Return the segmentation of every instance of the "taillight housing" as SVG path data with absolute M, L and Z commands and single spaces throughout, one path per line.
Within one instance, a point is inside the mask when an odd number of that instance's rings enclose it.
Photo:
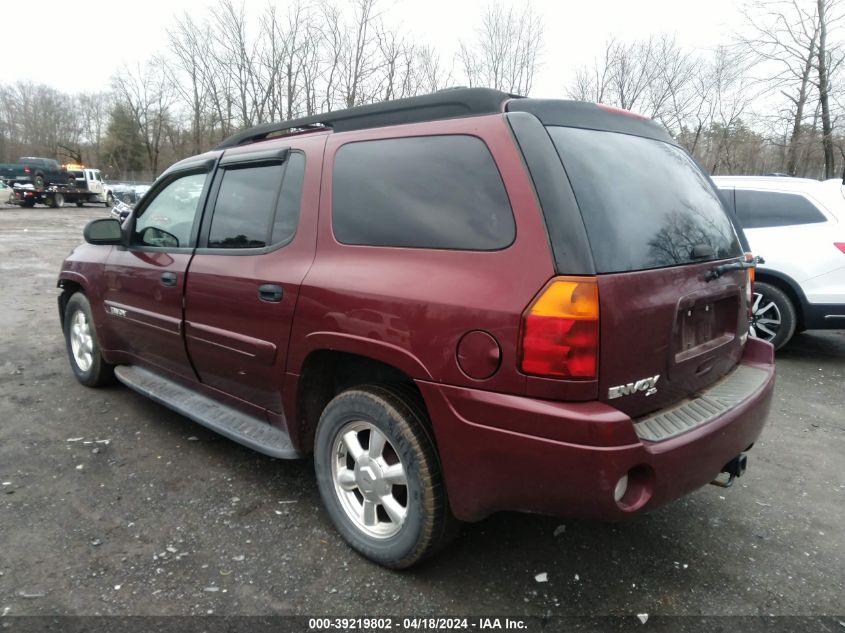
M 576 380 L 593 380 L 597 379 L 599 339 L 599 306 L 598 285 L 595 277 L 554 277 L 543 289 L 527 308 L 522 319 L 520 355 L 520 369 L 524 374 L 553 378 Z
M 833 245 L 837 248 L 842 252 L 845 253 L 845 243 L 839 242 L 837 242 Z
M 747 274 L 746 293 L 747 307 L 749 316 L 751 316 L 752 310 L 753 288 L 755 277 L 756 266 L 753 266 L 746 269 Z M 745 262 L 754 262 L 755 260 L 753 254 L 749 252 L 745 252 Z

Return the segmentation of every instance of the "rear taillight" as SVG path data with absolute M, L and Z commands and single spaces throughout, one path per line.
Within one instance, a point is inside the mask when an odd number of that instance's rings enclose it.
M 523 314 L 520 366 L 524 373 L 539 376 L 582 380 L 595 379 L 597 375 L 599 332 L 599 299 L 596 279 L 592 277 L 556 277 L 549 282 Z
M 746 297 L 749 317 L 751 316 L 752 308 L 753 288 L 755 277 L 756 266 L 753 266 L 746 269 L 747 274 L 746 293 Z M 746 251 L 745 256 L 745 262 L 754 262 L 754 257 L 752 253 Z
M 30 168 L 27 166 L 25 166 L 24 169 L 24 173 L 29 174 L 30 172 Z
M 841 242 L 839 243 L 834 243 L 834 244 L 841 252 L 845 253 L 845 243 Z

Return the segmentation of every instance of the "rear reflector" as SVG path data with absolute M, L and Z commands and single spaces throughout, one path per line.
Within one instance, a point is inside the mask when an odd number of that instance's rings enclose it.
M 839 242 L 841 243 L 834 243 L 834 244 L 841 252 L 845 253 L 845 243 Z
M 595 379 L 597 375 L 597 367 L 599 332 L 599 299 L 596 279 L 591 277 L 556 277 L 550 281 L 528 308 L 523 316 L 520 367 L 524 373 L 538 376 L 584 380 Z

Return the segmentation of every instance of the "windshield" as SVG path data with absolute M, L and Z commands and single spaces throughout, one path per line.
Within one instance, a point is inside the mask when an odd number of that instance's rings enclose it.
M 734 229 L 713 187 L 704 173 L 684 151 L 666 142 L 620 133 L 554 126 L 547 128 L 567 172 L 586 227 L 597 272 L 606 273 L 656 268 L 740 256 L 742 252 Z

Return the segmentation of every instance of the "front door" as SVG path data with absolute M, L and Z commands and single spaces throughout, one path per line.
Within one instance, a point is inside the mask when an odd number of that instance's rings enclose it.
M 129 248 L 113 248 L 105 264 L 106 288 L 103 303 L 107 318 L 106 325 L 119 350 L 129 354 L 140 363 L 150 365 L 184 377 L 195 379 L 185 348 L 182 329 L 185 274 L 192 256 L 203 194 L 208 176 L 207 168 L 183 173 L 176 173 L 159 185 L 137 210 Z
M 86 184 L 88 191 L 94 194 L 102 195 L 103 191 L 103 184 L 101 179 L 99 170 L 88 169 L 85 170 Z
M 282 412 L 282 387 L 293 315 L 301 283 L 314 257 L 316 238 L 316 214 L 322 153 L 326 137 L 292 140 L 290 146 L 276 150 L 228 151 L 221 160 L 212 187 L 196 253 L 189 268 L 186 292 L 185 331 L 188 350 L 201 382 L 227 394 L 274 412 Z

